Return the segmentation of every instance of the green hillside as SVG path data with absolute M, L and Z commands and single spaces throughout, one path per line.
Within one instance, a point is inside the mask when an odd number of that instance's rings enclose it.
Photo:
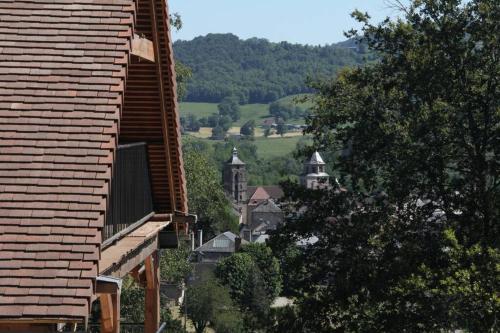
M 269 103 L 285 96 L 310 92 L 306 84 L 307 78 L 332 77 L 343 67 L 361 65 L 372 59 L 373 55 L 361 52 L 350 44 L 336 44 L 324 46 L 315 46 L 285 43 L 272 43 L 265 39 L 254 38 L 243 40 L 232 34 L 209 34 L 202 37 L 198 37 L 190 41 L 175 41 L 174 46 L 175 55 L 178 60 L 192 69 L 193 75 L 188 84 L 185 101 L 194 102 L 220 102 L 224 97 L 233 96 L 242 104 Z

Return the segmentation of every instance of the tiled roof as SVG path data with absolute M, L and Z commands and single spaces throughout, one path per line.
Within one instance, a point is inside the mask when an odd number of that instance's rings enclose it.
M 266 213 L 282 213 L 282 210 L 272 201 L 274 200 L 265 200 L 257 205 L 257 207 L 252 210 L 252 214 L 253 212 Z
M 315 151 L 307 163 L 310 164 L 325 165 L 325 163 L 322 158 L 320 154 L 316 151 Z
M 44 320 L 57 318 L 63 320 L 83 320 L 88 316 L 90 304 L 94 296 L 94 280 L 98 273 L 101 237 L 115 148 L 117 143 L 127 72 L 130 62 L 130 43 L 133 32 L 137 0 L 1 0 L 0 5 L 0 319 Z M 169 159 L 174 167 L 175 190 L 178 195 L 175 209 L 182 210 L 186 206 L 177 123 L 169 118 L 177 116 L 172 112 L 164 121 L 169 123 L 172 147 Z M 171 51 L 163 45 L 165 62 L 167 66 L 170 91 L 176 90 L 172 67 Z M 175 93 L 171 92 L 168 97 L 172 111 L 175 106 Z M 165 149 L 156 156 L 167 161 Z M 162 191 L 164 184 L 156 184 L 157 191 Z M 163 43 L 170 41 L 165 34 Z M 168 17 L 165 11 L 161 17 Z
M 218 252 L 231 253 L 235 252 L 235 247 L 236 239 L 238 236 L 231 232 L 227 231 L 220 234 L 213 238 L 194 250 L 196 252 Z M 242 244 L 249 243 L 245 240 L 242 240 Z
M 280 186 L 276 185 L 271 185 L 269 186 L 248 186 L 247 189 L 248 193 L 248 197 L 251 198 L 254 194 L 258 188 L 262 188 L 269 196 L 271 198 L 276 200 L 282 198 L 284 194 L 282 189 Z
M 253 193 L 250 198 L 250 201 L 259 200 L 266 200 L 270 198 L 270 197 L 266 190 L 262 187 L 257 187 L 255 191 Z

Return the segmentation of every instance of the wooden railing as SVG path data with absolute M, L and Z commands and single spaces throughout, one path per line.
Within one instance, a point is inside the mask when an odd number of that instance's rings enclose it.
M 153 204 L 146 143 L 143 142 L 124 145 L 120 145 L 117 151 L 111 184 L 111 190 L 105 224 L 103 231 L 103 240 L 108 243 L 115 238 L 117 238 L 131 228 L 135 226 L 153 213 Z

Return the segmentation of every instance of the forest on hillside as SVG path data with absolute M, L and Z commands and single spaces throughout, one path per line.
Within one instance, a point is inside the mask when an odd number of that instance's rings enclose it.
M 293 44 L 287 42 L 273 43 L 265 39 L 254 38 L 243 40 L 232 34 L 210 34 L 188 41 L 175 41 L 174 46 L 175 57 L 181 62 L 191 68 L 192 74 L 184 101 L 197 102 L 219 102 L 228 96 L 236 98 L 240 104 L 272 102 L 282 97 L 295 94 L 312 92 L 307 83 L 308 78 L 315 79 L 332 77 L 337 71 L 346 66 L 355 66 L 374 59 L 374 55 L 365 52 L 366 47 L 360 47 L 350 41 L 337 44 L 322 46 L 316 46 Z

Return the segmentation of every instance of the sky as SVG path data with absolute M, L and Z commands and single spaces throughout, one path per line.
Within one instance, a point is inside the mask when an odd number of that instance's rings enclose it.
M 343 33 L 353 28 L 359 27 L 349 14 L 356 8 L 364 12 L 368 12 L 375 22 L 379 22 L 387 16 L 395 17 L 398 13 L 389 5 L 391 0 L 169 0 L 170 13 L 178 13 L 182 16 L 183 27 L 180 31 L 173 34 L 174 39 L 189 40 L 208 33 L 232 33 L 244 39 L 253 37 L 264 38 L 274 42 L 287 41 L 293 43 L 316 45 L 330 44 L 345 40 Z

